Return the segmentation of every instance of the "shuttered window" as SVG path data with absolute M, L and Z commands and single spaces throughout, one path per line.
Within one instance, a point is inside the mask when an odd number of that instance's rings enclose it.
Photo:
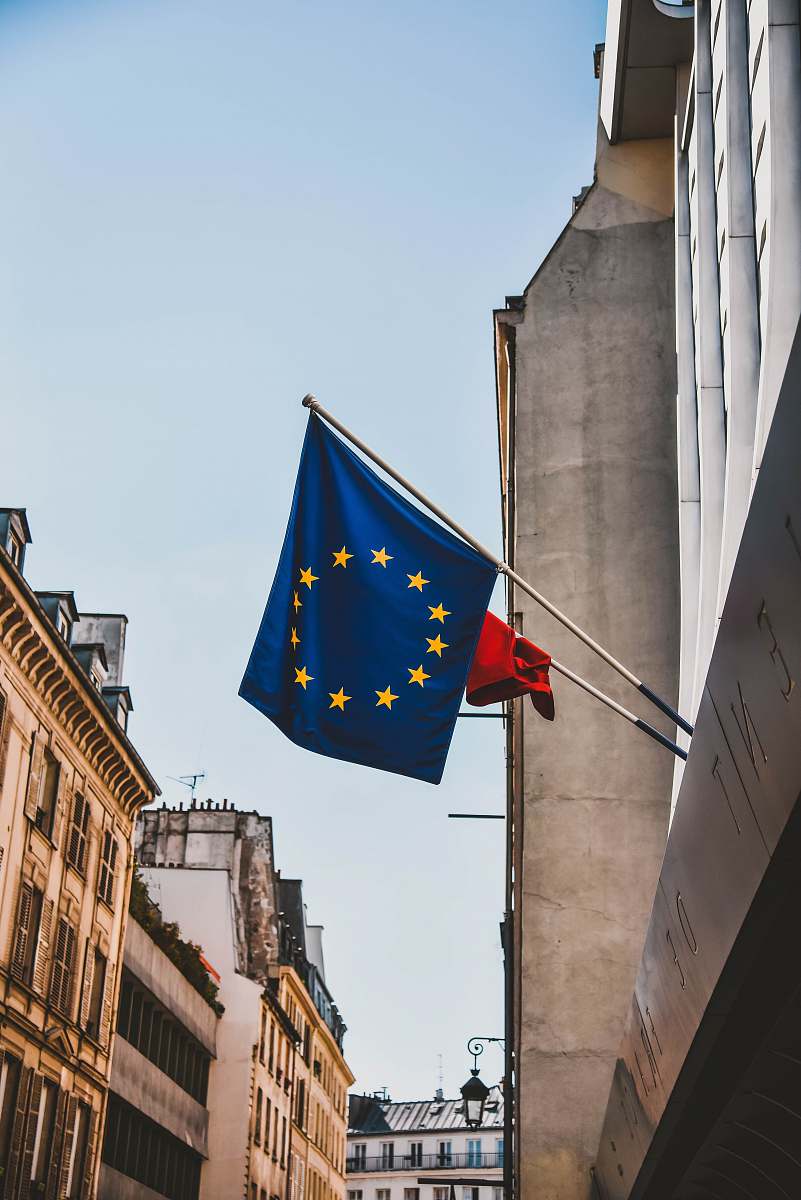
M 17 909 L 17 919 L 13 934 L 13 946 L 11 956 L 11 974 L 23 983 L 30 984 L 32 980 L 40 927 L 43 897 L 41 892 L 28 881 L 24 879 L 21 884 Z
M 82 875 L 85 871 L 87 839 L 89 820 L 89 806 L 88 802 L 83 794 L 76 792 L 73 802 L 72 817 L 67 848 L 67 859 Z
M 50 990 L 50 1003 L 62 1014 L 69 1017 L 71 1014 L 76 932 L 66 919 L 60 918 L 58 922 L 54 948 L 53 967 Z
M 52 835 L 58 794 L 60 772 L 60 765 L 55 756 L 49 749 L 44 749 L 43 770 L 39 793 L 35 818 L 35 824 L 49 839 Z
M 10 1158 L 12 1137 L 22 1068 L 20 1060 L 9 1054 L 0 1052 L 0 1164 L 7 1166 Z M 3 1195 L 2 1179 L 0 1179 L 0 1195 Z
M 98 885 L 98 895 L 109 907 L 113 907 L 115 875 L 118 851 L 118 846 L 110 830 L 103 833 L 102 848 L 102 854 Z

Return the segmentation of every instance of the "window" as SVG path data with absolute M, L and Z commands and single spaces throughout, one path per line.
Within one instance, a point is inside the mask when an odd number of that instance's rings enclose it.
M 274 1054 L 275 1032 L 275 1023 L 271 1019 L 269 1041 L 268 1071 L 273 1074 L 274 1066 Z
M 286 1145 L 287 1131 L 287 1119 L 284 1115 L 282 1118 L 281 1154 L 280 1155 L 280 1165 L 282 1169 L 285 1167 Z
M 19 981 L 31 985 L 39 940 L 43 898 L 42 892 L 27 881 L 23 881 L 20 892 L 11 964 L 11 972 Z
M 200 1156 L 185 1144 L 111 1093 L 109 1097 L 108 1113 L 102 1150 L 102 1161 L 121 1173 L 143 1184 L 154 1192 L 175 1200 L 198 1200 L 201 1162 Z M 129 1186 L 125 1193 L 138 1194 L 138 1190 Z
M 273 1146 L 272 1157 L 274 1161 L 278 1161 L 278 1132 L 279 1112 L 276 1106 L 274 1110 Z
M 355 1170 L 366 1170 L 366 1164 L 367 1144 L 354 1144 L 352 1148 L 353 1150 L 353 1165 Z
M 305 1080 L 299 1079 L 298 1084 L 296 1116 L 296 1123 L 303 1130 L 305 1121 Z
M 349 1189 L 347 1195 L 349 1200 L 363 1200 L 363 1191 L 360 1189 Z
M 502 1138 L 496 1140 L 497 1167 L 503 1167 L 504 1163 L 504 1141 Z
M 419 1187 L 413 1187 L 409 1188 L 404 1188 L 404 1200 L 420 1200 L 420 1191 Z
M 51 1157 L 58 1092 L 58 1086 L 53 1081 L 43 1080 L 36 1122 L 32 1155 L 31 1183 L 43 1186 L 46 1182 Z M 42 1190 L 34 1187 L 33 1192 Z
M 257 1184 L 253 1181 L 250 1186 L 250 1200 L 258 1200 L 258 1193 Z
M 481 1144 L 481 1139 L 467 1139 L 467 1168 L 479 1167 L 482 1165 Z
M 76 793 L 73 802 L 72 818 L 67 849 L 67 860 L 76 868 L 80 874 L 84 874 L 89 817 L 89 805 L 82 793 Z
M 83 1103 L 78 1103 L 73 1130 L 72 1149 L 68 1173 L 66 1193 L 68 1200 L 79 1200 L 83 1190 L 84 1178 L 89 1139 L 89 1132 L 92 1115 L 90 1107 Z
M 82 1023 L 88 1034 L 96 1040 L 100 1040 L 100 1034 L 107 969 L 107 959 L 99 949 L 88 944 L 84 981 L 84 993 L 81 1006 L 86 1005 L 85 1016 L 82 1012 Z
M 462 1192 L 463 1200 L 479 1200 L 479 1187 L 463 1187 Z
M 71 629 L 70 622 L 63 610 L 59 607 L 57 614 L 56 625 L 59 634 L 69 643 Z
M 503 1191 L 503 1187 L 493 1187 L 493 1200 L 504 1200 Z
M 419 1142 L 411 1142 L 409 1147 L 410 1155 L 410 1165 L 413 1167 L 418 1167 L 422 1165 L 423 1143 L 418 1141 Z
M 40 787 L 35 819 L 36 826 L 49 838 L 51 838 L 55 814 L 60 772 L 60 766 L 54 754 L 47 747 L 44 752 L 43 773 Z
M 10 1155 L 15 1113 L 21 1074 L 21 1062 L 7 1053 L 0 1057 L 0 1163 L 8 1163 Z
M 255 1116 L 253 1140 L 256 1145 L 261 1145 L 262 1125 L 263 1099 L 262 1088 L 258 1087 L 256 1097 Z
M 452 1166 L 452 1141 L 440 1141 L 438 1151 L 438 1166 Z
M 433 1200 L 450 1200 L 450 1187 L 437 1186 L 433 1190 Z
M 65 918 L 60 918 L 58 922 L 50 987 L 50 999 L 52 1006 L 66 1016 L 71 1017 L 73 972 L 75 949 L 75 930 Z
M 377 1188 L 376 1191 L 376 1200 L 391 1200 L 391 1188 Z
M 17 536 L 12 532 L 9 539 L 8 550 L 10 557 L 17 568 L 20 568 L 22 555 L 22 544 Z
M 113 898 L 118 845 L 110 831 L 106 831 L 103 836 L 102 853 L 98 889 L 98 895 L 109 907 L 113 907 Z
M 265 1064 L 265 1059 L 266 1027 L 267 1017 L 266 1011 L 262 1009 L 260 1030 L 258 1055 L 260 1063 Z
M 381 1157 L 382 1169 L 392 1169 L 394 1166 L 394 1143 L 390 1142 L 381 1143 Z

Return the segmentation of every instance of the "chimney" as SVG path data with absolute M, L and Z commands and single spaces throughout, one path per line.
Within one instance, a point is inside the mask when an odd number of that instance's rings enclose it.
M 0 546 L 8 555 L 21 574 L 24 573 L 24 565 L 26 548 L 32 541 L 25 508 L 0 508 Z

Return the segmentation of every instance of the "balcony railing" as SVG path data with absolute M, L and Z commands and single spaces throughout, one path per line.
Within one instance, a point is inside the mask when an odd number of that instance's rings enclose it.
M 346 1159 L 346 1170 L 348 1174 L 411 1170 L 429 1170 L 463 1168 L 474 1169 L 503 1168 L 503 1155 L 496 1153 L 464 1153 L 410 1155 L 396 1154 L 392 1157 L 379 1155 L 362 1158 L 350 1157 Z

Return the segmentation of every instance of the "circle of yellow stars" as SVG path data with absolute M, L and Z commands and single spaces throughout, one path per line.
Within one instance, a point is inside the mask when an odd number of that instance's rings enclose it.
M 305 568 L 300 567 L 297 588 L 293 589 L 292 603 L 294 614 L 289 640 L 293 652 L 297 652 L 302 640 L 299 633 L 299 611 L 303 606 L 299 590 L 304 586 L 311 591 L 314 584 L 320 580 L 320 576 L 314 574 L 312 565 Z M 373 689 L 377 698 L 375 708 L 385 707 L 392 712 L 392 704 L 401 697 L 392 691 L 391 684 L 382 689 Z M 344 545 L 338 550 L 332 550 L 332 569 L 339 567 L 347 570 L 349 562 L 357 556 Z M 417 684 L 421 689 L 431 677 L 422 664 L 406 668 L 409 674 L 408 685 Z M 345 705 L 354 698 L 346 693 L 341 684 L 337 691 L 328 693 L 331 702 L 329 708 L 345 712 Z M 440 660 L 449 643 L 443 641 L 439 630 L 433 638 L 425 637 L 428 647 L 424 654 L 435 654 Z M 370 565 L 377 565 L 386 570 L 389 563 L 394 561 L 394 556 L 388 553 L 385 545 L 379 549 L 369 548 L 372 556 Z M 406 589 L 414 589 L 423 594 L 423 589 L 432 582 L 423 576 L 422 569 L 414 573 L 405 572 L 409 582 Z M 304 665 L 293 667 L 295 675 L 294 684 L 300 686 L 305 692 L 309 683 L 315 680 Z M 444 626 L 446 618 L 453 614 L 440 602 L 436 605 L 427 605 L 431 614 L 429 620 L 438 622 Z

